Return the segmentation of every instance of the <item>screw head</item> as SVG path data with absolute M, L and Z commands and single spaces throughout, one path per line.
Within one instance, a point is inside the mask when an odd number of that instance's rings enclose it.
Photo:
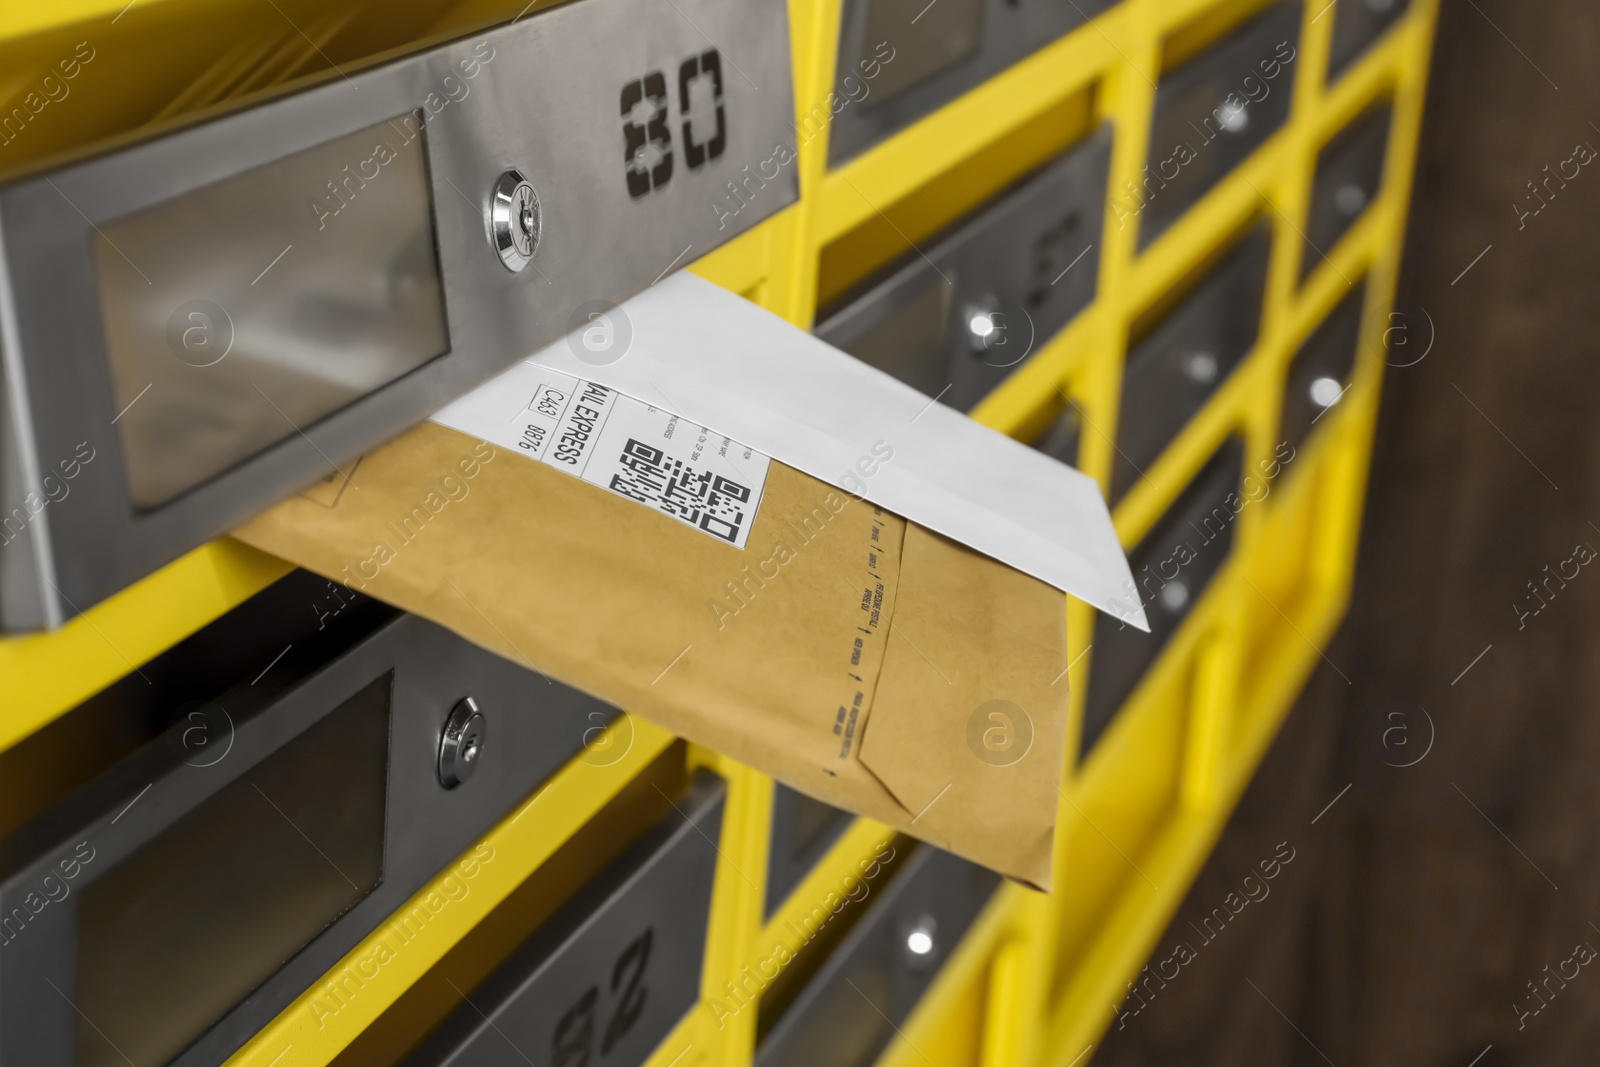
M 1326 375 L 1313 380 L 1309 387 L 1309 394 L 1312 401 L 1321 408 L 1326 409 L 1337 403 L 1343 396 L 1345 388 L 1338 379 Z
M 907 969 L 913 972 L 921 972 L 933 966 L 938 961 L 939 947 L 937 936 L 937 923 L 931 914 L 921 914 L 902 926 L 903 961 Z
M 1160 591 L 1160 599 L 1162 607 L 1171 613 L 1181 612 L 1189 602 L 1190 596 L 1187 585 L 1180 580 L 1174 580 L 1167 583 Z
M 1226 103 L 1214 113 L 1224 133 L 1233 134 L 1241 133 L 1248 127 L 1249 119 L 1245 105 L 1241 104 Z
M 1334 203 L 1337 210 L 1347 218 L 1353 218 L 1361 213 L 1365 207 L 1368 199 L 1365 191 L 1359 184 L 1348 183 L 1339 187 L 1335 192 Z
M 474 699 L 469 696 L 458 702 L 447 719 L 442 732 L 438 760 L 438 773 L 441 785 L 446 789 L 454 789 L 470 779 L 477 769 L 486 739 L 486 721 Z
M 999 301 L 992 296 L 988 296 L 966 308 L 963 315 L 969 347 L 973 353 L 982 356 L 998 343 L 1004 343 L 1004 320 L 1000 312 Z
M 1206 386 L 1212 384 L 1216 379 L 1220 368 L 1216 356 L 1208 351 L 1197 351 L 1186 354 L 1182 362 L 1183 374 L 1196 385 Z
M 492 243 L 501 261 L 510 271 L 519 272 L 530 263 L 536 253 L 541 227 L 540 205 L 534 188 L 521 172 L 515 169 L 504 172 L 497 180 L 491 194 L 490 218 Z

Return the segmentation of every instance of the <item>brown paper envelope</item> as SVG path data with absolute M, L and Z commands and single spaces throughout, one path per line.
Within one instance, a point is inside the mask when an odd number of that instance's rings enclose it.
M 1054 589 L 774 461 L 744 551 L 551 467 L 444 427 L 426 422 L 344 469 L 339 493 L 315 487 L 257 517 L 234 532 L 248 543 L 450 628 L 483 646 L 730 756 L 819 799 L 887 823 L 1029 884 L 1047 888 L 1066 707 L 1064 667 L 1064 596 Z M 1023 709 L 1030 743 L 991 751 L 1006 734 L 993 718 L 992 700 Z
M 1049 887 L 1060 768 L 1064 759 L 1066 702 L 1064 596 L 1041 582 L 916 525 L 908 523 L 901 560 L 902 581 L 896 602 L 892 633 L 860 759 L 916 821 L 907 831 L 1035 886 Z

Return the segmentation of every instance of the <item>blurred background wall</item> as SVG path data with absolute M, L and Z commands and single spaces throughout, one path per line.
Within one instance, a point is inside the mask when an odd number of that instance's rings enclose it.
M 1579 162 L 1600 147 L 1600 6 L 1591 1 L 1446 0 L 1441 15 L 1410 230 L 1390 357 L 1352 610 L 1151 963 L 1186 943 L 1196 955 L 1173 980 L 1127 1002 L 1094 1056 L 1095 1064 L 1420 1065 L 1594 1064 L 1600 1055 L 1600 968 L 1583 962 L 1600 943 L 1600 713 L 1600 653 L 1594 648 L 1600 609 L 1600 497 L 1600 427 L 1600 168 Z M 1268 883 L 1259 865 L 1291 850 L 1294 858 Z

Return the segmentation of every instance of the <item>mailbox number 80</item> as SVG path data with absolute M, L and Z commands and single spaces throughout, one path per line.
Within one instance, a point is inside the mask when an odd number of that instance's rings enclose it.
M 619 106 L 623 120 L 625 173 L 629 195 L 635 200 L 664 187 L 671 178 L 674 165 L 667 80 L 661 71 L 652 71 L 622 87 Z M 684 60 L 678 70 L 678 109 L 682 117 L 681 128 L 684 159 L 692 171 L 723 155 L 727 140 L 722 72 L 719 51 L 712 49 Z M 715 132 L 706 140 L 697 140 L 690 112 L 690 84 L 700 75 L 710 76 L 715 116 Z

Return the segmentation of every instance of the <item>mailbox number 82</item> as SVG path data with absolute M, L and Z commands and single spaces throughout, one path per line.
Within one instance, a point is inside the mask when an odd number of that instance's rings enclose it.
M 628 944 L 613 963 L 610 978 L 610 994 L 616 1001 L 600 1041 L 599 1053 L 603 1057 L 610 1053 L 613 1047 L 638 1021 L 646 1005 L 647 989 L 642 980 L 649 961 L 654 931 L 648 927 L 645 932 Z M 589 1067 L 593 1050 L 596 1024 L 595 1011 L 600 998 L 599 986 L 590 986 L 561 1017 L 554 1031 L 551 1050 L 551 1067 Z

